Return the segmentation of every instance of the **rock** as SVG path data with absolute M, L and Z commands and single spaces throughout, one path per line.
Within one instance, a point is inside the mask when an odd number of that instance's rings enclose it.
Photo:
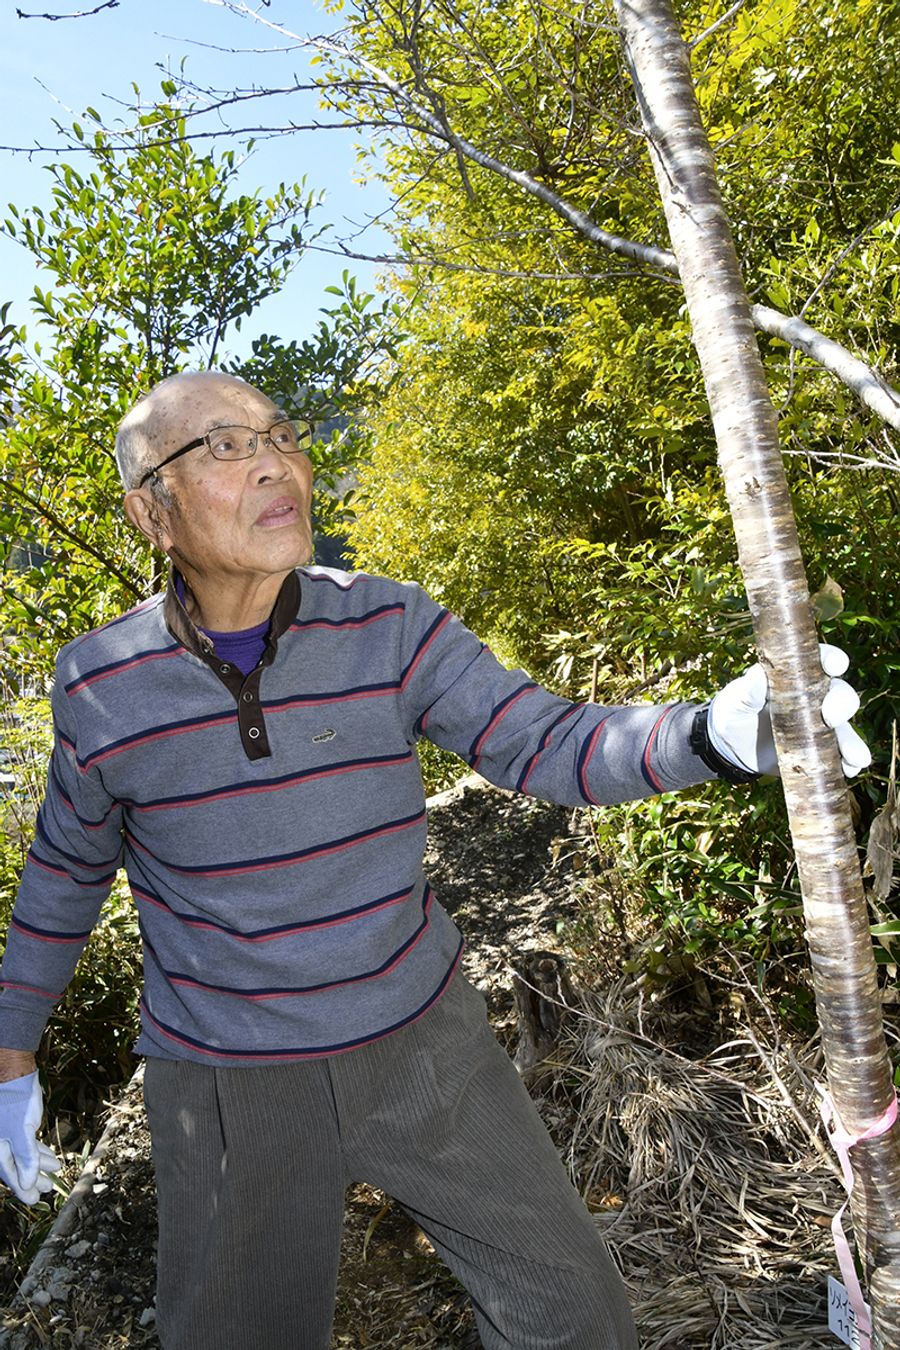
M 66 1303 L 69 1296 L 69 1285 L 61 1281 L 54 1281 L 49 1284 L 47 1292 L 52 1301 Z
M 154 1323 L 156 1315 L 154 1307 L 147 1307 L 142 1313 L 139 1320 L 140 1327 L 144 1328 L 148 1327 Z
M 66 1250 L 66 1256 L 74 1260 L 80 1260 L 91 1248 L 91 1244 L 88 1240 L 82 1239 L 69 1246 Z
M 30 1301 L 35 1307 L 48 1307 L 51 1301 L 51 1294 L 46 1290 L 37 1288 L 31 1296 Z

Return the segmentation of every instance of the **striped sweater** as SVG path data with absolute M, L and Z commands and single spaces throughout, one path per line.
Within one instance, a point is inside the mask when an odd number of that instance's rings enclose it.
M 568 805 L 621 801 L 700 782 L 711 774 L 689 748 L 692 705 L 613 707 L 571 703 L 546 692 L 521 671 L 507 671 L 471 632 L 415 585 L 314 567 L 291 574 L 281 588 L 263 661 L 248 677 L 218 661 L 209 641 L 193 627 L 172 588 L 60 650 L 52 699 L 55 739 L 48 784 L 13 914 L 0 982 L 0 1046 L 33 1050 L 56 1000 L 61 997 L 119 866 L 125 867 L 139 917 L 145 959 L 139 1053 L 225 1065 L 252 1065 L 337 1053 L 381 1037 L 421 1016 L 443 992 L 458 961 L 463 940 L 424 879 L 425 801 L 414 743 L 423 736 L 455 752 L 493 783 Z

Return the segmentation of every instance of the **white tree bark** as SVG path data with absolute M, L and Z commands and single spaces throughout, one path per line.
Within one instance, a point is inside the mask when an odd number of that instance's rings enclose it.
M 760 656 L 769 676 L 775 737 L 803 897 L 816 998 L 831 1094 L 845 1127 L 856 1135 L 880 1120 L 893 1100 L 892 1071 L 883 1033 L 881 1003 L 855 837 L 836 742 L 819 714 L 823 682 L 807 585 L 778 440 L 777 420 L 768 394 L 730 230 L 717 185 L 713 159 L 694 96 L 689 63 L 668 0 L 615 0 L 704 378 Z M 878 1350 L 900 1350 L 900 1129 L 894 1129 L 854 1149 L 854 1219 L 869 1278 Z

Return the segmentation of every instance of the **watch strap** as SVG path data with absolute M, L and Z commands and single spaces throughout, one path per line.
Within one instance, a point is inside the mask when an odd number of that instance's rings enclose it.
M 706 704 L 697 710 L 693 719 L 690 736 L 690 749 L 718 777 L 736 785 L 749 783 L 758 779 L 760 774 L 736 765 L 716 750 L 710 738 L 708 724 L 710 704 Z

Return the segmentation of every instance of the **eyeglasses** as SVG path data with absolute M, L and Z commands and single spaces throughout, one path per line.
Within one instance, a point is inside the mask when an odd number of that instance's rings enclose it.
M 250 458 L 256 453 L 260 436 L 283 454 L 293 454 L 308 450 L 312 442 L 314 428 L 311 422 L 300 419 L 291 420 L 283 419 L 274 423 L 265 431 L 258 432 L 246 426 L 220 426 L 193 440 L 144 473 L 139 482 L 139 488 L 149 479 L 158 474 L 159 470 L 190 451 L 205 445 L 216 460 L 233 461 Z

